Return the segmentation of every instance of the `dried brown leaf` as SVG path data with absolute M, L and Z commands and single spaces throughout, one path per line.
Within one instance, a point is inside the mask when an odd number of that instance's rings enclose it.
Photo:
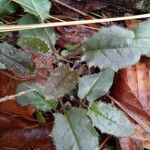
M 112 89 L 112 94 L 115 99 L 116 99 L 127 108 L 131 111 L 142 116 L 147 116 L 147 121 L 150 121 L 149 115 L 150 109 L 150 75 L 149 77 L 150 69 L 150 60 L 147 58 L 143 58 L 140 62 L 133 66 L 126 69 L 124 69 L 120 70 L 118 74 L 116 76 L 113 88 Z M 133 108 L 132 106 L 133 104 Z
M 52 126 L 49 124 L 42 125 L 36 124 L 38 125 L 27 127 L 29 128 L 20 128 L 11 130 L 1 131 L 0 134 L 0 148 L 3 149 L 12 149 L 23 150 L 31 149 L 49 150 L 47 149 L 53 150 L 53 145 L 52 141 L 49 136 L 50 131 Z
M 7 112 L 16 114 L 27 117 L 31 117 L 35 111 L 35 110 L 36 109 L 31 106 L 22 107 L 15 101 L 17 100 L 10 100 L 8 101 L 7 101 L 0 103 L 0 110 Z

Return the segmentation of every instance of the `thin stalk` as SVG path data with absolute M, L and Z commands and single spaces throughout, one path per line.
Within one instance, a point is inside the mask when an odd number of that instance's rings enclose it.
M 0 26 L 0 32 L 17 31 L 21 30 L 34 29 L 40 28 L 53 27 L 69 26 L 76 25 L 82 25 L 96 23 L 114 22 L 118 21 L 131 20 L 135 19 L 150 18 L 150 14 L 143 14 L 141 15 L 128 16 L 122 17 L 111 18 L 97 19 L 88 20 L 72 21 L 59 22 L 49 23 L 34 24 L 26 25 L 8 25 Z

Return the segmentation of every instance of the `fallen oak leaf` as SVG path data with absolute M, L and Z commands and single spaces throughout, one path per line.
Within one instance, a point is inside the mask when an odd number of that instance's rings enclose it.
M 146 112 L 141 108 L 135 106 L 129 103 L 124 103 L 126 102 L 122 103 L 124 107 L 128 108 L 130 110 L 136 115 L 138 116 L 143 120 L 148 123 L 150 121 L 150 117 L 148 113 Z

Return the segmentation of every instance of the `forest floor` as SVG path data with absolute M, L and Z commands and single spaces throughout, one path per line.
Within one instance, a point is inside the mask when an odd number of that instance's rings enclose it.
M 110 78 L 102 78 L 99 82 L 104 84 L 104 87 L 99 87 L 96 82 L 89 83 L 92 79 L 92 75 L 103 73 L 103 70 L 107 69 L 107 63 L 96 65 L 88 65 L 94 63 L 98 63 L 99 59 L 95 62 L 93 58 L 97 59 L 100 54 L 90 54 L 91 56 L 87 56 L 82 48 L 86 45 L 85 49 L 92 48 L 98 50 L 97 46 L 99 46 L 100 41 L 93 40 L 93 46 L 89 46 L 91 41 L 89 39 L 89 44 L 84 41 L 93 36 L 97 32 L 104 28 L 108 29 L 114 26 L 120 27 L 115 31 L 114 38 L 110 31 L 110 37 L 102 35 L 100 39 L 107 41 L 108 49 L 114 50 L 119 38 L 126 38 L 130 40 L 130 33 L 123 36 L 124 32 L 133 31 L 138 28 L 139 25 L 147 20 L 146 18 L 138 19 L 125 20 L 114 22 L 112 21 L 100 23 L 90 23 L 86 25 L 60 26 L 49 28 L 45 31 L 44 28 L 38 29 L 30 28 L 30 30 L 19 30 L 23 27 L 19 25 L 19 29 L 8 28 L 2 29 L 6 25 L 13 25 L 60 22 L 67 21 L 74 21 L 103 19 L 139 15 L 143 13 L 131 6 L 121 5 L 107 1 L 93 0 L 52 0 L 51 7 L 47 13 L 46 8 L 48 7 L 47 0 L 43 0 L 40 5 L 34 1 L 37 9 L 31 9 L 32 5 L 28 6 L 28 2 L 23 0 L 20 2 L 5 0 L 0 1 L 0 2 L 0 95 L 0 150 L 53 150 L 57 148 L 59 150 L 66 150 L 63 142 L 57 143 L 56 139 L 59 139 L 58 134 L 67 141 L 67 137 L 64 132 L 65 127 L 58 128 L 55 115 L 62 114 L 67 116 L 68 110 L 72 107 L 88 111 L 93 103 L 101 102 L 111 104 L 112 109 L 105 108 L 108 112 L 112 113 L 111 120 L 116 115 L 115 122 L 119 123 L 120 116 L 113 111 L 114 106 L 117 107 L 118 113 L 123 112 L 128 120 L 134 125 L 135 130 L 133 135 L 127 136 L 121 135 L 116 129 L 110 128 L 110 132 L 95 125 L 91 130 L 98 132 L 99 146 L 100 150 L 145 150 L 150 149 L 150 59 L 147 53 L 142 56 L 139 61 L 131 63 L 133 59 L 130 53 L 129 60 L 122 65 L 122 62 L 116 61 L 118 58 L 115 56 L 117 69 L 111 84 Z M 42 103 L 39 95 L 30 89 L 29 93 L 23 93 L 20 97 L 17 93 L 28 90 L 22 83 L 38 83 L 42 85 L 46 85 L 47 91 L 44 97 L 48 97 L 49 100 L 51 96 L 57 98 L 57 105 L 55 100 L 48 104 Z M 98 93 L 105 91 L 105 93 L 96 97 L 96 89 L 89 89 L 95 94 L 83 93 L 91 84 L 96 84 L 97 88 L 105 88 Z M 150 42 L 150 22 L 143 32 Z M 80 79 L 91 76 L 80 88 Z M 80 142 L 81 150 L 85 150 L 84 144 Z M 28 73 L 34 68 L 35 73 L 31 75 Z M 105 118 L 101 118 L 104 119 L 102 126 L 109 126 L 105 122 Z M 70 141 L 66 142 L 66 147 L 69 146 L 72 136 Z M 54 129 L 57 129 L 59 133 L 54 133 Z M 91 144 L 87 143 L 87 149 L 90 150 L 88 147 Z M 112 67 L 113 64 L 109 64 L 108 68 Z M 74 127 L 76 130 L 72 129 L 75 133 L 78 128 Z M 76 146 L 74 150 L 80 150 Z M 50 136 L 52 132 L 54 139 Z M 28 68 L 30 64 L 33 68 Z M 64 88 L 68 92 L 64 93 Z M 29 84 L 32 88 L 36 87 Z M 79 77 L 79 81 L 75 80 Z M 95 102 L 91 97 L 94 97 Z M 71 76 L 67 77 L 69 73 Z M 58 73 L 57 77 L 54 76 Z M 81 99 L 87 99 L 82 101 Z

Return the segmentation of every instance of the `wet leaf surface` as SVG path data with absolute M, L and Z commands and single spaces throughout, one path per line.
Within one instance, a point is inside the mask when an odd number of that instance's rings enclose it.
M 0 44 L 0 55 L 1 61 L 0 59 L 1 63 L 2 63 L 6 66 L 8 70 L 12 71 L 18 75 L 19 76 L 25 77 L 26 76 L 30 76 L 33 72 L 35 69 L 35 65 L 33 61 L 32 60 L 31 56 L 21 50 L 17 49 L 14 47 L 10 45 L 5 42 Z

